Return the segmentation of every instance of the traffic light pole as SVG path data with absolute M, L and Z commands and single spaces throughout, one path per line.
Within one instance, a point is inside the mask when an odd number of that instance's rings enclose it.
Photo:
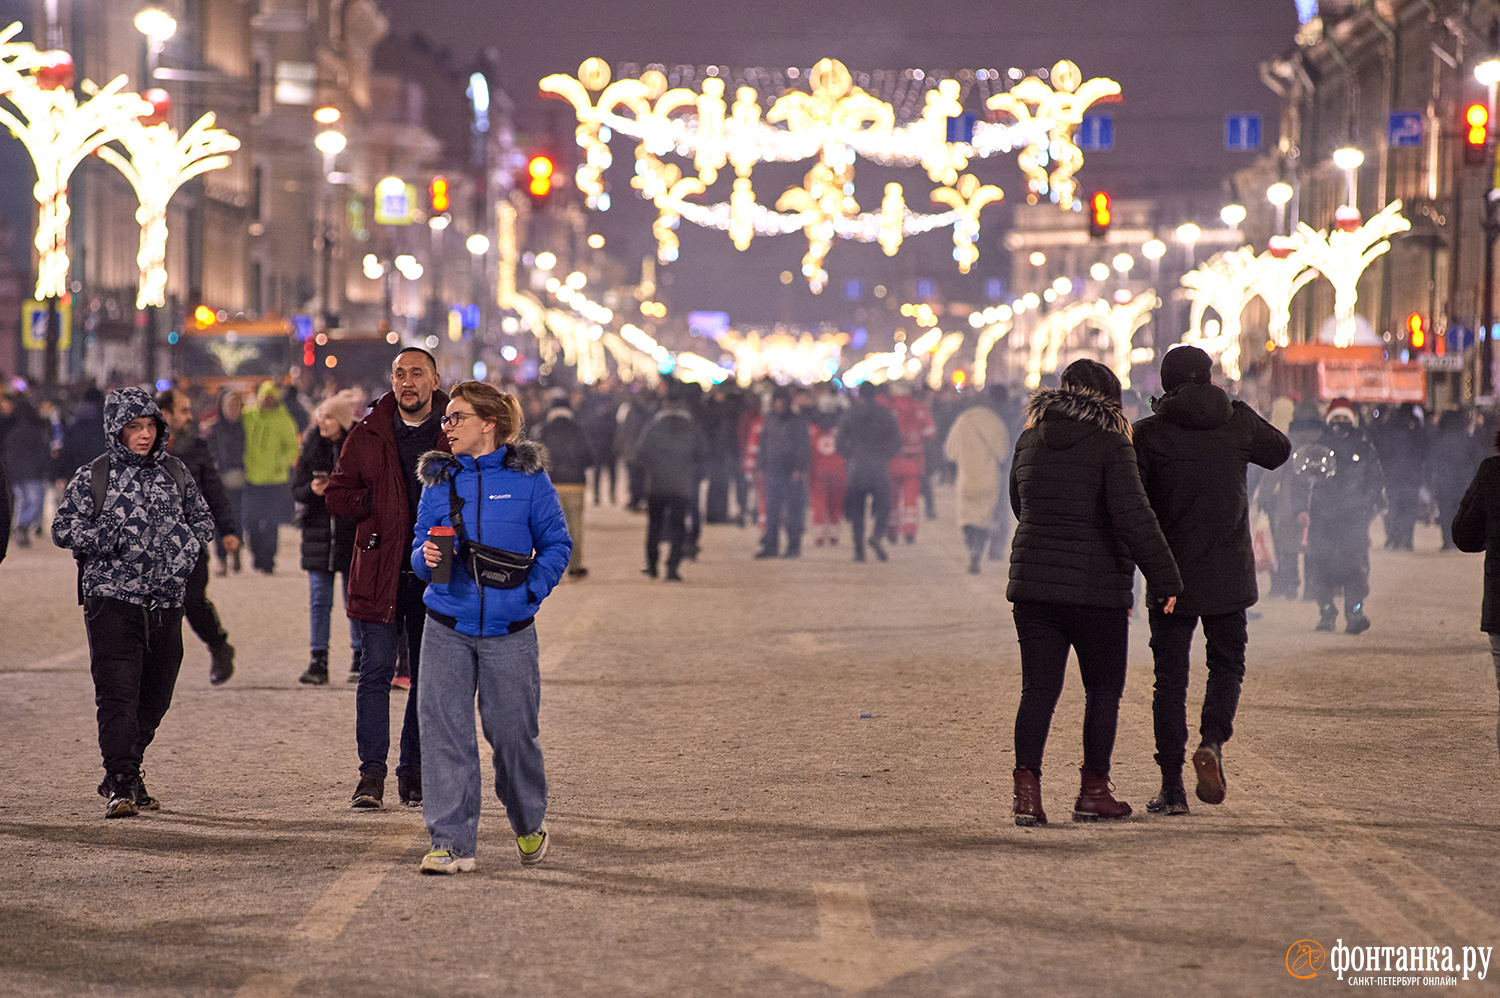
M 1488 117 L 1486 123 L 1490 128 L 1487 137 L 1486 178 L 1483 211 L 1484 254 L 1481 311 L 1479 396 L 1487 398 L 1493 394 L 1493 342 L 1495 317 L 1494 300 L 1494 250 L 1497 233 L 1495 174 L 1497 167 L 1497 146 L 1493 127 L 1497 95 L 1497 84 L 1492 82 L 1488 86 Z

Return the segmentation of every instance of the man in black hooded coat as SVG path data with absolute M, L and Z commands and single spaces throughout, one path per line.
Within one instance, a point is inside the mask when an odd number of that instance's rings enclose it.
M 1153 704 L 1157 762 L 1162 772 L 1162 789 L 1147 811 L 1170 814 L 1188 813 L 1182 778 L 1188 734 L 1185 719 L 1190 647 L 1200 617 L 1207 650 L 1208 677 L 1200 724 L 1202 743 L 1192 758 L 1198 776 L 1197 797 L 1214 805 L 1224 800 L 1221 745 L 1230 738 L 1245 667 L 1247 609 L 1259 599 L 1248 519 L 1247 464 L 1276 469 L 1290 457 L 1290 440 L 1242 401 L 1232 399 L 1211 381 L 1212 358 L 1198 347 L 1182 346 L 1169 351 L 1162 360 L 1161 379 L 1165 394 L 1152 402 L 1153 414 L 1134 424 L 1133 437 L 1142 483 L 1181 573 L 1184 588 L 1173 614 L 1162 613 L 1153 600 L 1148 602 L 1156 680 Z

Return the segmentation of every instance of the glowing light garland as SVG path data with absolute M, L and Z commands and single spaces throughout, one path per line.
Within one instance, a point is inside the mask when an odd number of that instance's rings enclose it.
M 1189 329 L 1180 342 L 1196 346 L 1218 359 L 1225 376 L 1233 381 L 1240 378 L 1240 340 L 1242 311 L 1256 295 L 1253 288 L 1257 277 L 1254 252 L 1248 246 L 1216 254 L 1197 268 L 1183 275 L 1180 282 L 1191 303 Z M 1212 332 L 1205 327 L 1204 316 L 1209 308 L 1220 316 L 1219 328 Z
M 1344 223 L 1348 228 L 1336 226 L 1327 233 L 1316 232 L 1304 223 L 1298 223 L 1293 252 L 1297 258 L 1329 279 L 1335 290 L 1335 347 L 1352 346 L 1355 334 L 1355 307 L 1358 295 L 1357 282 L 1370 263 L 1389 250 L 1388 236 L 1410 229 L 1410 222 L 1399 214 L 1403 203 L 1396 199 L 1367 221 L 1359 225 L 1357 213 Z
M 1039 320 L 1029 336 L 1025 384 L 1032 389 L 1039 387 L 1042 373 L 1057 370 L 1060 351 L 1070 335 L 1079 328 L 1094 328 L 1106 341 L 1104 351 L 1107 363 L 1121 380 L 1122 387 L 1131 387 L 1130 371 L 1133 365 L 1150 362 L 1155 354 L 1150 347 L 1133 347 L 1133 339 L 1137 331 L 1145 325 L 1160 302 L 1153 288 L 1124 303 L 1115 303 L 1102 299 L 1072 303 L 1048 313 Z
M 954 226 L 954 257 L 965 274 L 975 260 L 980 209 L 1003 198 L 1003 191 L 962 173 L 971 160 L 1022 149 L 1021 162 L 1034 190 L 1050 193 L 1063 208 L 1071 206 L 1075 186 L 1071 178 L 1084 161 L 1071 135 L 1092 102 L 1120 91 L 1114 81 L 1095 79 L 1084 83 L 1076 66 L 1064 60 L 1052 68 L 1058 91 L 1030 76 L 988 105 L 1017 119 L 1011 124 L 975 121 L 971 142 L 947 142 L 949 121 L 963 114 L 959 81 L 943 79 L 928 90 L 921 118 L 898 128 L 893 106 L 855 87 L 847 67 L 833 59 L 819 60 L 809 75 L 809 91 L 785 90 L 762 115 L 759 92 L 751 86 L 738 87 L 732 104 L 726 104 L 724 81 L 711 75 L 699 91 L 668 87 L 664 74 L 650 69 L 637 79 L 614 80 L 605 61 L 593 57 L 581 64 L 577 78 L 555 73 L 541 80 L 540 90 L 570 101 L 577 115 L 576 139 L 584 154 L 575 179 L 591 207 L 602 207 L 603 171 L 612 163 L 607 141 L 616 133 L 637 139 L 634 186 L 657 207 L 658 260 L 669 263 L 679 252 L 676 228 L 680 219 L 727 232 L 738 249 L 745 250 L 754 238 L 803 231 L 809 244 L 801 268 L 815 293 L 829 280 L 824 262 L 834 239 L 879 243 L 887 255 L 895 255 L 904 237 L 950 225 Z M 951 210 L 927 214 L 910 211 L 899 184 L 886 184 L 879 212 L 862 212 L 854 196 L 853 166 L 860 156 L 883 166 L 921 166 L 939 187 L 931 196 Z M 782 193 L 774 210 L 758 204 L 750 179 L 755 165 L 817 157 L 802 186 Z M 708 205 L 692 204 L 685 199 L 705 193 L 726 165 L 736 172 L 729 201 Z M 669 153 L 691 161 L 696 177 L 661 159 Z
M 40 209 L 34 244 L 39 254 L 36 298 L 60 298 L 68 292 L 67 229 L 70 217 L 67 182 L 81 160 L 130 128 L 138 118 L 154 113 L 152 105 L 137 94 L 122 92 L 127 80 L 122 74 L 101 89 L 86 79 L 79 87 L 89 98 L 79 103 L 68 82 L 58 81 L 51 87 L 41 86 L 35 73 L 49 66 L 54 55 L 38 52 L 32 44 L 10 41 L 22 28 L 18 21 L 0 32 L 0 93 L 16 111 L 0 104 L 0 122 L 22 141 L 31 156 L 38 177 L 33 193 Z
M 215 116 L 208 112 L 181 136 L 167 123 L 148 125 L 136 118 L 121 128 L 118 138 L 129 154 L 128 159 L 106 145 L 98 148 L 99 157 L 119 169 L 132 186 L 140 203 L 135 217 L 141 226 L 138 262 L 140 273 L 136 308 L 166 305 L 166 247 L 168 235 L 167 208 L 170 200 L 183 183 L 206 172 L 229 166 L 229 153 L 239 149 L 240 141 L 222 129 L 214 127 Z

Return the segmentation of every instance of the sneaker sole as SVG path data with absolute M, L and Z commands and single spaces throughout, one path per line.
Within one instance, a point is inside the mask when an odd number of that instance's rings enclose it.
M 1014 815 L 1014 821 L 1017 826 L 1026 827 L 1034 827 L 1047 824 L 1045 818 L 1039 818 L 1033 815 Z
M 1105 815 L 1089 812 L 1084 812 L 1074 811 L 1072 814 L 1072 821 L 1079 822 L 1119 821 L 1129 818 L 1133 812 L 1119 815 Z
M 110 803 L 107 807 L 105 814 L 106 819 L 119 818 L 138 815 L 138 809 L 133 801 L 122 800 L 116 803 Z
M 425 857 L 420 866 L 420 872 L 425 875 L 451 875 L 463 872 L 472 872 L 475 868 L 475 859 L 471 857 L 455 857 L 452 862 L 444 863 L 429 863 Z
M 541 845 L 535 853 L 528 855 L 520 851 L 518 845 L 518 852 L 523 866 L 534 866 L 540 864 L 543 860 L 547 853 L 550 845 L 550 834 L 544 834 L 543 840 Z
M 1205 803 L 1217 805 L 1222 803 L 1226 795 L 1226 783 L 1219 760 L 1211 751 L 1201 748 L 1193 755 L 1193 763 L 1197 776 L 1196 796 Z
M 351 806 L 357 809 L 378 809 L 383 807 L 383 800 L 367 796 L 361 796 L 353 799 Z

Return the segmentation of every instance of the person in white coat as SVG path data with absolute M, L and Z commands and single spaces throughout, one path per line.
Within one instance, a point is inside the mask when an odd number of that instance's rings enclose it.
M 957 519 L 962 529 L 970 558 L 968 569 L 970 574 L 979 574 L 982 557 L 990 540 L 995 509 L 1000 500 L 1005 464 L 1010 455 L 1010 435 L 997 410 L 1000 398 L 995 389 L 985 389 L 976 402 L 956 418 L 945 440 L 944 451 L 946 458 L 956 464 Z

